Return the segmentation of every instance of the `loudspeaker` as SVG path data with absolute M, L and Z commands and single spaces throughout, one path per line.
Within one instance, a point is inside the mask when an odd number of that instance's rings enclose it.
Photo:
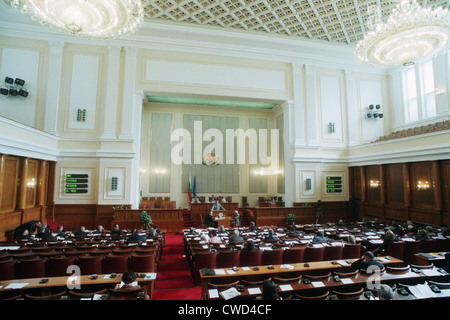
M 20 89 L 18 94 L 23 97 L 27 97 L 28 96 L 28 92 L 24 89 Z
M 17 96 L 18 94 L 18 93 L 17 89 L 13 88 L 10 88 L 9 90 L 9 94 L 12 96 Z
M 12 85 L 14 81 L 14 79 L 9 77 L 6 77 L 5 79 L 5 83 L 10 84 Z
M 0 88 L 0 94 L 4 95 L 8 95 L 8 91 L 9 92 L 7 88 Z
M 18 86 L 23 86 L 25 83 L 25 81 L 21 79 L 17 78 L 15 80 L 15 84 L 20 85 Z

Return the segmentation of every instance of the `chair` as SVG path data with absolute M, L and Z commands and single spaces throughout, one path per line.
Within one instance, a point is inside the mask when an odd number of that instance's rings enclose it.
M 200 270 L 204 268 L 215 269 L 217 264 L 217 257 L 218 253 L 216 252 L 212 253 L 210 252 L 198 252 L 193 255 L 193 266 L 192 270 L 193 273 L 194 283 L 198 285 L 200 284 L 200 273 L 199 275 Z
M 324 252 L 323 259 L 324 261 L 337 260 L 341 260 L 342 258 L 343 250 L 343 246 L 339 245 L 340 246 L 328 246 L 324 248 Z
M 237 286 L 239 284 L 239 280 L 229 283 L 223 283 L 219 284 L 207 282 L 209 283 L 207 285 L 208 289 L 217 289 L 221 291 Z
M 389 266 L 385 266 L 386 271 L 389 272 L 399 273 L 402 272 L 406 272 L 410 270 L 410 265 L 406 265 L 406 266 L 399 267 Z
M 429 280 L 431 281 L 428 281 L 429 285 L 435 285 L 439 288 L 442 289 L 450 289 L 450 283 L 444 283 L 433 281 Z
M 328 297 L 330 292 L 328 291 L 324 292 L 326 293 L 321 293 L 314 295 L 306 295 L 296 294 L 295 296 L 301 300 L 324 300 Z
M 403 259 L 404 254 L 404 250 L 405 242 L 403 241 L 390 241 L 388 245 L 388 250 L 387 255 L 394 257 L 398 259 Z
M 15 278 L 15 269 L 16 261 L 10 258 L 9 260 L 1 261 L 0 262 L 0 281 L 3 280 L 11 280 Z
M 109 300 L 140 300 L 140 299 L 144 300 L 148 299 L 147 293 L 145 287 L 135 286 L 137 287 L 133 287 L 124 289 L 109 289 Z
M 328 273 L 320 275 L 306 274 L 303 276 L 307 278 L 315 281 L 316 280 L 322 280 L 327 279 L 331 276 L 331 272 L 328 272 Z
M 333 271 L 333 274 L 338 275 L 340 278 L 349 277 L 355 276 L 359 274 L 359 270 L 355 270 L 357 271 L 345 272 L 341 272 Z
M 103 261 L 102 264 L 102 273 L 106 274 L 115 273 L 121 273 L 125 272 L 128 268 L 128 264 L 129 256 L 127 255 L 119 255 L 111 254 L 105 256 Z
M 438 252 L 446 252 L 450 251 L 450 238 L 436 238 L 435 251 Z
M 300 263 L 304 261 L 304 257 L 305 247 L 302 247 L 298 248 L 291 248 L 284 250 L 283 251 L 283 263 L 285 264 Z
M 326 249 L 322 246 L 318 247 L 313 247 L 307 246 L 306 248 L 305 246 L 304 261 L 306 262 L 323 261 L 324 253 L 324 249 Z
M 85 255 L 87 256 L 79 256 L 74 264 L 79 266 L 80 268 L 81 275 L 100 274 L 102 273 L 102 262 L 104 258 L 103 256 L 89 256 Z
M 404 250 L 404 254 L 403 259 L 404 263 L 409 264 L 415 263 L 417 259 L 416 260 L 415 253 L 416 255 L 419 251 L 420 245 L 420 240 L 416 240 L 418 241 L 405 241 Z
M 279 265 L 283 264 L 283 254 L 285 250 L 281 249 L 276 249 L 274 250 L 264 250 L 262 253 L 262 262 L 261 260 L 262 265 Z
M 67 257 L 61 256 L 63 257 L 52 257 L 47 260 L 46 269 L 46 273 L 48 277 L 68 276 L 67 270 L 69 266 L 74 264 L 76 259 L 76 257 Z
M 16 264 L 16 278 L 20 279 L 29 278 L 44 278 L 46 275 L 46 259 L 35 258 L 35 259 L 26 260 L 22 260 Z
M 262 261 L 262 255 L 263 251 L 262 250 L 254 251 L 247 251 L 243 250 L 240 252 L 239 261 L 239 266 L 260 266 Z
M 36 296 L 29 294 L 25 294 L 24 296 L 25 300 L 60 300 L 61 296 L 67 295 L 67 292 L 65 291 L 55 294 L 51 295 L 49 295 Z
M 357 290 L 348 291 L 338 290 L 332 290 L 332 293 L 337 295 L 337 297 L 341 300 L 359 300 L 364 291 L 364 287 L 361 288 Z
M 298 276 L 289 278 L 275 277 L 273 279 L 274 282 L 277 283 L 284 283 L 299 282 L 302 278 L 304 276 L 300 275 Z
M 241 252 L 237 250 L 233 251 L 229 250 L 231 251 L 219 251 L 217 257 L 217 262 L 216 267 L 219 268 L 225 268 L 229 267 L 238 266 L 239 264 L 240 258 L 240 254 Z
M 153 273 L 155 270 L 155 255 L 151 254 L 144 255 L 140 254 L 131 254 L 128 261 L 128 269 L 136 272 L 140 272 L 144 273 L 148 272 Z
M 432 239 L 428 240 L 420 240 L 419 252 L 427 253 L 436 251 L 435 250 L 436 244 L 436 239 Z
M 416 269 L 431 269 L 435 266 L 433 264 L 427 265 L 419 265 L 411 264 L 411 269 L 415 268 Z
M 71 290 L 68 291 L 69 296 L 70 296 L 81 299 L 82 298 L 91 298 L 96 294 L 104 294 L 108 292 L 108 289 L 103 289 L 98 291 L 92 292 L 84 292 L 80 290 L 79 291 Z
M 351 259 L 360 258 L 361 256 L 361 243 L 355 244 L 351 244 L 345 243 L 344 246 L 342 255 L 342 259 Z

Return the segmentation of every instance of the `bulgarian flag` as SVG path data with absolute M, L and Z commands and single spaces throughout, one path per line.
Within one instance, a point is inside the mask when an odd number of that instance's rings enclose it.
M 191 189 L 191 175 L 189 176 L 188 187 L 188 191 L 189 203 L 191 203 L 192 194 Z

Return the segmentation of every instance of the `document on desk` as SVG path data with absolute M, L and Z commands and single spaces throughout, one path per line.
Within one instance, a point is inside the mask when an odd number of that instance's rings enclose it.
M 409 286 L 408 288 L 411 293 L 417 298 L 423 298 L 421 299 L 436 297 L 436 293 L 433 292 L 428 285 L 424 284 L 419 284 L 415 286 Z
M 336 262 L 342 266 L 344 266 L 345 267 L 350 265 L 346 262 L 342 260 L 339 260 Z
M 260 294 L 262 293 L 260 289 L 261 288 L 248 288 L 248 293 L 252 295 L 256 294 Z
M 293 290 L 292 286 L 290 284 L 286 284 L 284 285 L 280 285 L 279 287 L 281 291 L 286 291 Z
M 242 267 L 242 270 L 244 271 L 248 271 L 251 269 L 248 267 Z
M 434 268 L 432 269 L 419 269 L 427 276 L 439 276 L 442 274 Z
M 344 284 L 349 284 L 353 283 L 352 279 L 348 278 L 341 278 L 341 282 Z
M 216 275 L 224 275 L 226 274 L 224 269 L 214 269 Z
M 290 270 L 294 269 L 294 266 L 287 264 L 282 264 L 284 265 L 280 265 L 280 269 L 286 269 Z
M 209 292 L 209 296 L 211 299 L 215 298 L 219 298 L 219 294 L 217 289 L 209 289 L 208 292 Z
M 316 288 L 320 287 L 324 287 L 326 285 L 321 281 L 312 281 L 311 284 Z
M 5 286 L 5 289 L 20 289 L 28 285 L 30 283 L 13 283 L 9 284 L 6 288 Z

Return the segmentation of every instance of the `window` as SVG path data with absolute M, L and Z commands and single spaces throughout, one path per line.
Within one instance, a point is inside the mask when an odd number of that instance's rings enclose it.
M 436 98 L 433 65 L 433 61 L 431 60 L 406 70 L 403 72 L 405 111 L 405 119 L 407 123 L 423 120 L 436 116 Z
M 433 63 L 431 60 L 423 64 L 422 69 L 423 75 L 422 80 L 423 78 L 424 96 L 424 118 L 428 118 L 432 117 L 436 115 L 436 106 L 435 91 L 434 76 L 433 67 Z
M 407 122 L 419 121 L 417 92 L 416 77 L 415 69 L 410 69 L 406 70 L 404 76 L 405 76 L 406 92 L 405 91 L 406 116 Z

